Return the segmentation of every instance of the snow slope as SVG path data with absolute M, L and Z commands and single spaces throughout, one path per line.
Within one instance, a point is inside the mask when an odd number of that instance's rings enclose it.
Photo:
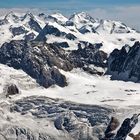
M 9 104 L 10 102 L 14 102 L 25 97 L 39 96 L 43 96 L 50 97 L 55 99 L 57 98 L 61 99 L 65 101 L 70 101 L 82 104 L 98 105 L 103 106 L 114 109 L 120 118 L 122 120 L 127 117 L 140 112 L 140 87 L 139 83 L 128 82 L 118 81 L 111 81 L 109 76 L 104 76 L 90 75 L 79 69 L 75 69 L 71 72 L 67 72 L 60 70 L 66 77 L 68 82 L 68 86 L 63 88 L 57 86 L 53 86 L 47 89 L 41 87 L 37 84 L 35 80 L 30 77 L 24 72 L 21 70 L 16 70 L 7 66 L 0 64 L 0 103 L 2 109 L 4 103 Z M 133 45 L 135 41 L 140 40 L 140 34 L 129 27 L 128 27 L 120 22 L 95 19 L 84 13 L 75 14 L 68 19 L 62 15 L 57 13 L 44 18 L 43 21 L 40 17 L 29 14 L 15 16 L 19 14 L 15 14 L 11 13 L 4 18 L 0 21 L 5 23 L 0 25 L 0 44 L 15 39 L 19 40 L 25 38 L 25 35 L 32 33 L 35 34 L 35 38 L 40 33 L 33 29 L 29 25 L 30 20 L 32 19 L 36 22 L 33 23 L 38 23 L 42 29 L 46 24 L 52 26 L 56 28 L 60 31 L 60 35 L 56 36 L 52 34 L 46 34 L 45 36 L 47 39 L 47 43 L 56 43 L 67 42 L 70 47 L 65 49 L 69 50 L 77 49 L 77 45 L 82 42 L 97 43 L 102 43 L 103 45 L 100 49 L 109 54 L 116 48 L 120 49 L 123 45 L 128 44 L 131 46 Z M 5 97 L 3 90 L 5 86 L 10 83 L 15 83 L 18 87 L 20 91 L 19 95 L 12 96 L 11 99 Z M 14 36 L 10 30 L 12 26 L 12 28 L 22 27 L 28 32 L 18 35 Z M 77 39 L 72 40 L 65 38 L 64 34 L 70 34 L 74 35 Z M 139 131 L 140 125 L 139 123 L 133 131 L 134 133 Z M 33 121 L 30 125 L 37 127 L 37 124 Z M 81 29 L 85 28 L 86 33 L 80 33 Z M 21 116 L 16 117 L 17 121 L 22 120 Z M 24 121 L 28 124 L 29 120 Z M 60 133 L 59 132 L 55 130 L 56 133 Z M 48 128 L 48 132 L 49 130 L 52 128 Z M 131 140 L 128 137 L 127 140 Z M 9 115 L 14 115 L 13 113 Z M 42 125 L 40 123 L 40 128 Z M 119 110 L 119 112 L 116 111 Z
M 35 35 L 33 36 L 37 36 L 39 32 L 36 30 L 35 29 L 33 26 L 40 26 L 40 29 L 44 27 L 45 25 L 44 21 L 38 20 L 40 19 L 30 13 L 22 14 L 20 14 L 11 12 L 5 16 L 1 17 L 0 20 L 0 45 L 6 42 L 8 42 L 12 40 L 18 40 L 25 39 L 26 35 L 33 34 Z M 39 25 L 36 25 L 37 24 Z
M 1 73 L 0 82 L 0 106 L 4 104 L 8 104 L 12 102 L 14 102 L 25 97 L 30 97 L 34 96 L 39 97 L 41 96 L 46 97 L 50 97 L 55 99 L 57 98 L 62 99 L 65 101 L 70 101 L 75 102 L 81 104 L 99 105 L 102 106 L 116 110 L 115 116 L 119 117 L 121 121 L 135 113 L 139 113 L 140 111 L 140 93 L 139 84 L 131 82 L 115 81 L 111 81 L 109 77 L 110 76 L 102 76 L 102 77 L 90 75 L 84 72 L 79 69 L 76 69 L 71 72 L 65 72 L 61 70 L 61 71 L 67 78 L 68 82 L 68 86 L 64 88 L 61 88 L 57 86 L 53 86 L 47 89 L 45 89 L 42 87 L 38 86 L 34 80 L 21 70 L 16 70 L 7 66 L 0 64 L 0 75 Z M 20 95 L 11 96 L 11 99 L 5 97 L 3 92 L 3 88 L 9 83 L 15 83 L 18 87 L 20 91 Z M 36 129 L 36 122 L 37 121 L 32 118 L 31 119 L 29 115 L 27 120 L 24 120 L 24 124 L 20 123 L 23 118 L 21 116 L 17 114 L 16 120 L 13 120 L 13 124 L 18 121 L 20 126 L 24 127 L 24 126 L 28 127 L 35 126 Z M 42 127 L 49 131 L 54 128 L 51 125 L 47 120 L 45 124 L 51 126 L 46 128 L 42 123 L 43 120 L 40 120 L 40 127 Z M 131 132 L 135 133 L 139 131 L 140 125 L 138 124 L 136 128 Z M 11 116 L 11 120 L 13 118 L 15 114 L 9 114 L 9 113 L 6 115 Z M 58 134 L 59 136 L 60 134 L 55 130 Z M 43 132 L 44 131 L 40 129 L 40 131 L 42 131 Z M 130 138 L 126 139 L 130 140 Z M 35 131 L 38 133 L 36 130 Z
M 77 44 L 84 41 L 84 42 L 88 42 L 93 44 L 96 43 L 102 43 L 103 45 L 104 46 L 100 49 L 102 50 L 109 54 L 111 52 L 116 48 L 120 49 L 123 45 L 128 44 L 131 46 L 135 43 L 133 42 L 140 40 L 140 33 L 139 33 L 122 23 L 118 21 L 104 20 L 95 19 L 86 13 L 82 12 L 83 13 L 76 13 L 73 15 L 68 19 L 64 17 L 60 14 L 55 14 L 48 17 L 53 17 L 57 20 L 49 20 L 49 18 L 46 19 L 49 25 L 53 26 L 53 27 L 58 29 L 60 32 L 63 32 L 67 34 L 69 33 L 75 36 L 77 38 L 73 40 L 71 40 L 69 39 L 64 37 L 62 33 L 59 35 L 61 36 L 56 36 L 52 34 L 51 35 L 46 33 L 45 37 L 46 37 L 48 43 L 52 43 L 57 42 L 59 43 L 66 42 L 69 44 L 69 48 L 65 48 L 72 50 L 77 48 Z M 45 27 L 43 30 L 45 31 Z M 60 21 L 61 19 L 61 23 Z
M 65 49 L 69 50 L 77 49 L 78 42 L 79 43 L 80 43 L 84 46 L 81 42 L 86 42 L 94 44 L 95 43 L 102 43 L 103 45 L 100 50 L 102 50 L 109 54 L 111 52 L 116 48 L 120 49 L 123 45 L 128 44 L 131 46 L 135 43 L 133 42 L 140 40 L 140 33 L 134 30 L 122 23 L 118 21 L 105 20 L 101 19 L 95 19 L 86 13 L 82 12 L 80 13 L 76 13 L 68 18 L 59 13 L 55 13 L 47 16 L 47 15 L 42 14 L 38 15 L 34 15 L 30 13 L 21 14 L 10 12 L 12 13 L 7 14 L 7 15 L 0 18 L 0 45 L 4 43 L 4 42 L 8 42 L 12 40 L 19 40 L 24 39 L 28 36 L 30 35 L 31 39 L 35 39 L 39 34 L 41 30 L 45 30 L 45 26 L 47 25 L 51 25 L 52 27 L 57 28 L 61 35 L 47 34 L 45 36 L 47 39 L 47 43 L 60 43 L 67 42 L 69 46 L 69 47 Z M 76 37 L 75 39 L 72 39 L 64 37 L 68 34 L 70 34 Z
M 124 108 L 136 106 L 140 106 L 140 92 L 139 85 L 140 84 L 131 82 L 115 81 L 111 81 L 109 77 L 110 76 L 102 76 L 102 77 L 90 75 L 80 70 L 75 69 L 71 72 L 65 72 L 61 70 L 61 71 L 66 77 L 68 81 L 68 86 L 63 88 L 57 86 L 53 86 L 47 89 L 41 87 L 36 84 L 35 80 L 30 77 L 21 70 L 16 70 L 7 66 L 0 64 L 0 71 L 1 75 L 2 75 L 0 79 L 1 83 L 0 88 L 1 94 L 5 85 L 9 83 L 13 83 L 17 84 L 21 91 L 21 94 L 13 98 L 15 100 L 21 98 L 35 95 L 51 97 L 52 98 L 60 98 L 69 101 L 73 101 L 78 103 L 102 105 L 106 105 L 113 106 L 119 108 Z

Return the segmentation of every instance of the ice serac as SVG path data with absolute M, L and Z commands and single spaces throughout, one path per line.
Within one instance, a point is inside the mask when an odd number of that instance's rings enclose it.
M 121 80 L 130 81 L 139 82 L 140 80 L 140 42 L 135 42 L 135 44 L 131 47 L 130 47 L 127 45 L 126 45 L 120 50 L 116 49 L 111 53 L 109 58 L 108 61 L 108 69 L 107 74 L 111 74 L 112 75 L 112 79 L 117 79 Z
M 28 43 L 25 41 L 12 41 L 9 43 L 5 43 L 0 49 L 0 62 L 3 64 L 5 64 L 12 67 L 16 69 L 21 69 L 23 70 L 32 77 L 36 79 L 39 84 L 47 88 L 48 87 L 54 84 L 58 85 L 62 87 L 66 86 L 67 84 L 65 76 L 61 74 L 59 70 L 57 69 L 62 69 L 66 71 L 72 70 L 73 67 L 68 60 L 64 52 L 61 48 L 50 45 L 45 44 L 36 42 Z
M 38 134 L 39 134 L 43 137 L 44 135 L 44 139 L 39 138 L 34 140 L 60 140 L 60 136 L 62 140 L 100 140 L 98 139 L 102 137 L 102 134 L 108 121 L 109 121 L 109 117 L 108 116 L 114 112 L 112 111 L 114 110 L 103 107 L 91 105 L 78 104 L 69 102 L 66 102 L 58 99 L 54 99 L 43 97 L 28 97 L 30 98 L 25 98 L 21 100 L 17 100 L 14 104 L 11 104 L 10 111 L 11 113 L 15 113 L 22 117 L 23 120 L 29 112 L 32 119 L 33 118 L 35 124 L 42 125 L 40 129 L 37 128 L 39 132 Z M 28 133 L 32 136 L 36 137 L 35 136 L 35 132 L 33 127 L 28 127 L 31 129 L 28 129 L 25 127 L 23 132 L 27 132 L 22 134 L 26 137 Z M 13 129 L 19 129 L 18 134 L 20 136 L 22 131 L 20 124 L 18 127 L 14 127 Z M 64 136 L 62 139 L 62 135 Z M 48 139 L 46 138 L 48 135 Z M 49 139 L 49 135 L 51 139 Z M 12 135 L 11 132 L 10 135 Z

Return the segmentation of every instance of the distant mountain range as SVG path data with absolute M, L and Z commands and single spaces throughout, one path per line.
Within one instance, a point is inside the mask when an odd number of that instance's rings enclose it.
M 104 20 L 95 19 L 86 13 L 83 12 L 71 15 L 70 18 L 66 18 L 66 17 L 59 13 L 48 15 L 42 13 L 38 15 L 34 15 L 30 13 L 20 15 L 16 13 L 11 12 L 0 19 L 0 33 L 1 37 L 0 40 L 0 44 L 3 44 L 0 50 L 0 62 L 8 65 L 13 67 L 17 69 L 22 69 L 29 75 L 37 80 L 37 82 L 46 87 L 56 84 L 60 86 L 65 86 L 67 85 L 65 76 L 60 73 L 58 69 L 62 69 L 66 71 L 70 71 L 74 68 L 81 68 L 85 71 L 91 74 L 95 74 L 99 75 L 110 74 L 118 72 L 120 73 L 124 71 L 124 69 L 119 69 L 126 66 L 121 66 L 123 60 L 127 52 L 127 49 L 137 41 L 140 40 L 140 33 L 133 29 L 118 21 Z M 133 74 L 139 70 L 131 71 L 129 76 L 118 76 L 116 77 L 123 80 L 127 80 L 131 79 L 131 75 L 136 76 L 139 81 L 139 74 Z M 121 49 L 125 45 L 131 45 L 125 49 L 120 50 L 120 52 L 113 49 Z M 139 47 L 139 42 L 134 45 Z M 139 69 L 138 65 L 136 66 L 138 70 Z M 133 68 L 134 64 L 130 66 Z M 111 60 L 113 55 L 113 61 Z M 48 68 L 46 70 L 44 66 Z M 57 50 L 55 49 L 57 46 Z M 54 69 L 54 65 L 56 68 Z M 129 63 L 130 61 L 126 62 Z
M 0 19 L 0 44 L 11 41 L 12 40 L 23 40 L 21 39 L 27 40 L 27 41 L 36 39 L 36 40 L 40 41 L 44 40 L 48 42 L 50 44 L 57 43 L 64 48 L 70 49 L 73 50 L 77 48 L 78 43 L 79 43 L 83 46 L 88 43 L 94 44 L 95 43 L 101 43 L 104 45 L 101 49 L 107 53 L 111 53 L 114 49 L 115 48 L 120 48 L 120 46 L 122 46 L 126 44 L 133 45 L 136 40 L 137 42 L 140 38 L 140 34 L 137 31 L 118 21 L 104 20 L 95 19 L 86 13 L 83 12 L 71 15 L 70 18 L 68 18 L 59 13 L 52 14 L 50 15 L 46 15 L 42 13 L 38 15 L 34 15 L 30 13 L 22 14 L 23 15 L 16 13 L 10 12 L 10 13 Z

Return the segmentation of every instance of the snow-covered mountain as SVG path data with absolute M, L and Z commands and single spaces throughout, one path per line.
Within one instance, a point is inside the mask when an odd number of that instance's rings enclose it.
M 25 14 L 20 15 L 16 13 L 10 12 L 10 13 L 5 16 L 6 17 L 1 17 L 0 22 L 0 35 L 1 39 L 0 40 L 0 44 L 2 44 L 6 42 L 8 42 L 12 40 L 19 40 L 23 39 L 30 40 L 34 39 L 42 29 L 44 27 L 45 23 L 39 20 L 33 15 L 31 13 L 27 13 L 24 15 Z
M 46 18 L 47 24 L 40 33 L 37 38 L 39 40 L 44 39 L 49 43 L 57 43 L 62 44 L 63 47 L 72 50 L 77 49 L 77 43 L 81 43 L 81 45 L 86 46 L 81 42 L 85 42 L 93 44 L 96 43 L 102 43 L 103 45 L 101 49 L 107 53 L 111 53 L 115 48 L 120 48 L 120 46 L 122 46 L 126 44 L 133 45 L 134 41 L 135 41 L 140 39 L 140 34 L 134 30 L 122 23 L 117 21 L 105 20 L 101 20 L 92 18 L 91 16 L 83 12 L 82 13 L 78 13 L 73 15 L 68 19 L 59 14 L 55 14 Z M 50 29 L 49 31 L 46 29 Z M 51 25 L 51 30 L 50 28 Z
M 11 140 L 60 140 L 101 140 L 102 138 L 112 140 L 130 140 L 127 136 L 130 131 L 134 132 L 138 132 L 140 127 L 138 116 L 132 114 L 139 114 L 140 110 L 140 91 L 139 87 L 140 75 L 140 41 L 140 33 L 120 22 L 116 21 L 95 19 L 86 13 L 75 13 L 68 18 L 59 13 L 55 13 L 50 15 L 46 15 L 42 13 L 38 15 L 34 15 L 30 13 L 20 14 L 11 12 L 0 19 L 0 80 L 0 118 L 1 122 L 0 133 L 0 140 L 6 139 Z M 126 117 L 124 124 L 120 125 Z M 113 117 L 110 122 L 111 115 Z
M 0 44 L 11 41 L 12 40 L 22 40 L 20 39 L 32 40 L 36 38 L 38 40 L 46 40 L 48 44 L 49 43 L 57 43 L 61 46 L 68 49 L 68 50 L 72 50 L 77 49 L 78 42 L 79 44 L 80 42 L 82 46 L 86 46 L 83 42 L 92 43 L 90 44 L 98 43 L 102 43 L 103 45 L 100 49 L 107 53 L 111 53 L 115 48 L 119 48 L 120 49 L 122 45 L 129 44 L 131 47 L 134 43 L 134 41 L 138 41 L 140 38 L 140 34 L 133 29 L 118 21 L 104 20 L 95 19 L 86 13 L 83 12 L 74 14 L 68 18 L 59 13 L 55 13 L 50 15 L 46 15 L 42 13 L 38 15 L 34 15 L 30 13 L 22 14 L 20 14 L 11 12 L 5 16 L 1 17 L 0 22 Z

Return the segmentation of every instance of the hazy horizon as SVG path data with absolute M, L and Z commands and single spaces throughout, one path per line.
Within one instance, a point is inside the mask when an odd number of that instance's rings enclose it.
M 33 12 L 41 12 L 48 13 L 59 12 L 65 15 L 66 16 L 68 16 L 76 12 L 85 12 L 89 13 L 92 17 L 102 19 L 107 19 L 120 21 L 135 29 L 140 30 L 140 15 L 138 14 L 140 11 L 140 1 L 138 0 L 119 0 L 115 1 L 109 0 L 83 0 L 66 0 L 68 1 L 62 0 L 39 0 L 41 1 L 35 0 L 29 0 L 31 1 L 25 0 L 6 0 L 4 1 L 0 1 L 0 12 L 2 15 L 10 11 L 17 11 L 24 12 L 28 11 Z

